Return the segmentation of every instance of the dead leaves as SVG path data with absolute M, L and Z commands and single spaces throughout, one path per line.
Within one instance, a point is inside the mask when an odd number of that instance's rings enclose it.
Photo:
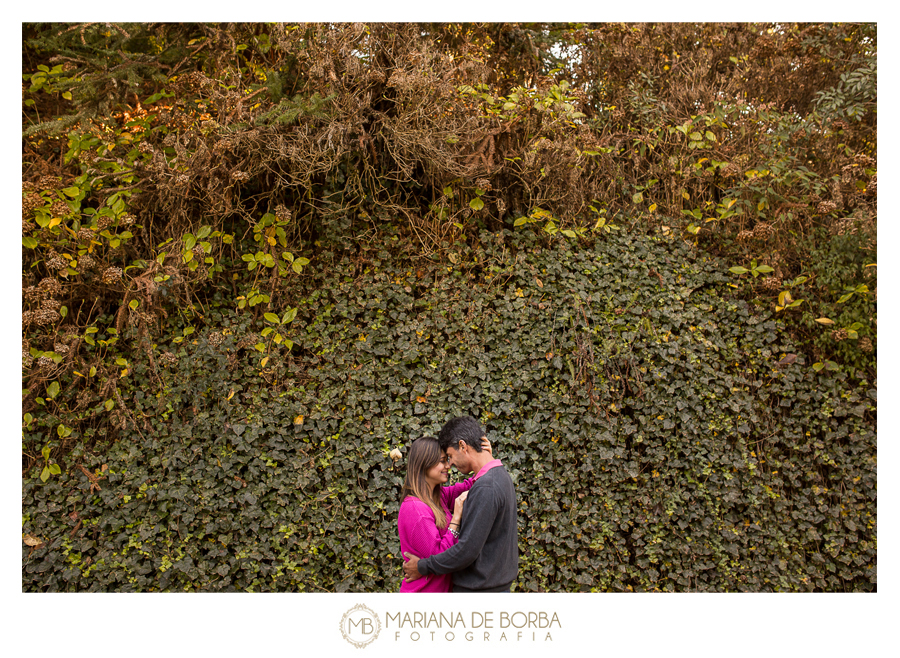
M 86 469 L 83 465 L 80 464 L 76 466 L 83 472 L 90 482 L 90 492 L 100 491 L 102 490 L 99 484 L 99 480 L 105 479 L 105 476 L 96 476 Z M 107 466 L 105 463 L 101 468 L 102 472 L 107 470 Z

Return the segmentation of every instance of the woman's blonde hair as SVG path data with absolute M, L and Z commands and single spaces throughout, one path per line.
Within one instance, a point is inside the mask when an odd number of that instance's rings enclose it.
M 440 461 L 443 457 L 439 442 L 434 436 L 424 436 L 415 440 L 411 445 L 407 462 L 407 474 L 401 490 L 400 499 L 401 503 L 408 496 L 414 496 L 430 507 L 434 514 L 437 527 L 443 530 L 447 525 L 447 512 L 441 502 L 440 491 L 440 485 L 430 487 L 426 480 L 426 472 Z

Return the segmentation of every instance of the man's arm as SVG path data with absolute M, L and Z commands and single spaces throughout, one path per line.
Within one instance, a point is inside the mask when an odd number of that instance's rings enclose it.
M 421 575 L 436 574 L 446 574 L 461 570 L 473 563 L 479 556 L 497 516 L 499 500 L 491 485 L 485 481 L 486 486 L 474 487 L 470 490 L 465 509 L 465 527 L 456 545 L 443 552 L 418 561 L 416 568 Z

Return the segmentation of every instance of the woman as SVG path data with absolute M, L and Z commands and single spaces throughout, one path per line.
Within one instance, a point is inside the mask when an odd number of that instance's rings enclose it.
M 448 487 L 443 486 L 449 479 L 448 471 L 449 466 L 436 438 L 427 436 L 416 439 L 410 447 L 406 478 L 401 491 L 401 502 L 398 521 L 398 531 L 401 547 L 401 553 L 410 552 L 422 558 L 445 551 L 456 543 L 460 520 L 466 495 L 474 482 L 474 477 Z M 431 574 L 410 582 L 403 580 L 400 592 L 451 592 L 452 574 Z M 491 452 L 490 444 L 486 439 L 483 443 L 483 449 Z

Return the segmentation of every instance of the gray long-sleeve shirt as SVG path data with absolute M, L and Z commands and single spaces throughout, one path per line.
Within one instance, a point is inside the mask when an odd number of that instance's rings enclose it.
M 424 575 L 453 573 L 453 591 L 507 591 L 518 572 L 517 509 L 515 489 L 509 474 L 502 465 L 489 470 L 477 480 L 469 491 L 460 525 L 460 535 L 458 543 L 443 552 L 418 561 L 418 571 Z

